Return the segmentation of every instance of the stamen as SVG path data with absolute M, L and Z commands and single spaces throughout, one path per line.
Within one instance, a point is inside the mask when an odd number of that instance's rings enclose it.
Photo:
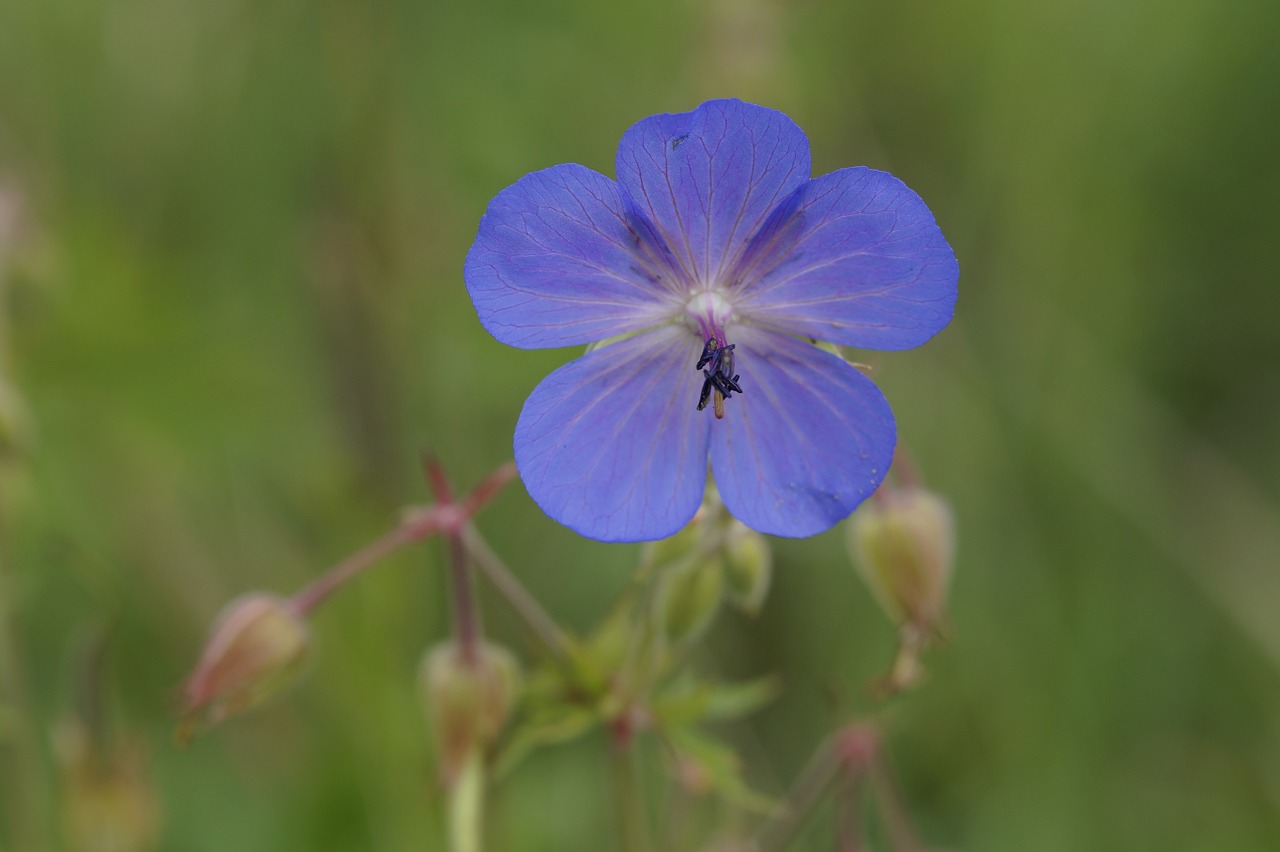
M 734 354 L 735 344 L 730 344 L 719 350 L 716 354 L 716 365 L 712 371 L 726 377 L 733 375 Z
M 701 391 L 699 401 L 697 407 L 698 411 L 704 410 L 710 399 L 713 388 L 713 380 L 708 376 L 704 381 Z
M 708 339 L 705 344 L 700 357 L 695 367 L 696 370 L 701 370 L 714 356 L 717 350 L 717 344 L 714 337 Z
M 738 382 L 740 375 L 733 372 L 735 343 L 721 346 L 716 337 L 708 338 L 695 367 L 703 371 L 704 381 L 700 393 L 697 410 L 703 410 L 713 398 L 716 419 L 724 419 L 724 401 L 730 398 L 734 392 L 741 394 L 742 389 Z
M 711 374 L 704 370 L 704 375 L 716 390 L 727 398 L 731 397 L 733 391 L 741 393 L 741 388 L 737 385 L 736 380 L 740 377 L 736 375 L 731 378 L 722 374 Z

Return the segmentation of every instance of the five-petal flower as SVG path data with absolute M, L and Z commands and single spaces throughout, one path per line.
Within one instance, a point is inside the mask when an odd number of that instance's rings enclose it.
M 483 326 L 500 341 L 521 348 L 559 347 L 620 338 L 555 370 L 534 389 L 519 416 L 514 439 L 516 462 L 528 492 L 549 516 L 584 535 L 609 542 L 654 539 L 672 535 L 691 519 L 703 498 L 709 463 L 725 507 L 757 531 L 791 537 L 813 536 L 847 516 L 884 479 L 897 438 L 892 412 L 876 386 L 843 360 L 813 345 L 814 340 L 885 351 L 919 346 L 950 322 L 956 297 L 958 262 L 922 199 L 890 174 L 858 166 L 811 179 L 807 138 L 780 112 L 733 100 L 706 102 L 690 113 L 648 117 L 623 134 L 616 160 L 617 182 L 579 165 L 560 165 L 525 176 L 491 201 L 465 265 L 465 280 Z M 710 349 L 729 347 L 741 392 L 724 399 L 724 376 L 694 367 Z M 716 397 L 715 413 L 697 405 L 709 392 Z

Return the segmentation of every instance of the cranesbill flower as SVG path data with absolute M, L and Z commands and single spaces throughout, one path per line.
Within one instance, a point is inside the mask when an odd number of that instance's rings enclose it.
M 604 541 L 648 540 L 672 535 L 691 519 L 703 499 L 709 464 L 723 504 L 735 517 L 759 532 L 800 538 L 826 530 L 846 516 L 881 483 L 896 443 L 895 421 L 884 397 L 869 378 L 813 341 L 891 351 L 919 346 L 950 322 L 956 297 L 958 263 L 925 203 L 891 174 L 857 166 L 812 179 L 806 135 L 783 113 L 734 100 L 717 100 L 686 113 L 649 116 L 624 133 L 616 158 L 616 182 L 581 165 L 563 164 L 524 176 L 490 202 L 464 266 L 466 283 L 483 326 L 500 341 L 521 348 L 561 347 L 610 340 L 553 372 L 532 391 L 520 414 L 514 437 L 515 460 L 529 494 L 550 517 L 584 535 Z

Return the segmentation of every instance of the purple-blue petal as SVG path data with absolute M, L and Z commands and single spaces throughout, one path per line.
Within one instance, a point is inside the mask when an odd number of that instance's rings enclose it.
M 762 533 L 801 538 L 823 532 L 850 514 L 880 484 L 890 465 L 896 441 L 895 423 L 886 399 L 872 382 L 842 360 L 814 346 L 790 337 L 740 326 L 733 331 L 742 394 L 725 401 L 725 418 L 713 424 L 711 440 L 711 465 L 718 491 L 727 509 L 746 525 Z
M 783 113 L 734 100 L 708 101 L 689 113 L 653 116 L 636 124 L 625 133 L 619 145 L 616 164 L 619 185 L 654 224 L 676 259 L 686 287 L 717 280 L 735 266 L 751 235 L 762 226 L 774 206 L 809 179 L 811 167 L 808 142 L 803 132 Z
M 781 331 L 863 348 L 893 350 L 918 346 L 942 329 L 952 318 L 957 291 L 958 263 L 929 209 L 916 193 L 889 173 L 861 167 L 843 169 L 810 181 L 780 205 L 755 242 L 740 273 L 739 309 L 755 323 Z
M 665 290 L 670 276 L 655 269 L 649 254 L 639 250 L 650 226 L 635 219 L 615 182 L 583 166 L 568 164 L 529 174 L 492 199 L 464 266 L 465 281 L 483 326 L 499 341 L 525 349 L 583 344 L 652 326 L 670 316 L 672 294 Z
M 516 463 L 528 493 L 549 517 L 585 536 L 610 542 L 650 540 L 673 535 L 691 519 L 702 500 L 706 477 L 710 418 L 695 409 L 703 376 L 693 368 L 701 343 L 681 325 L 667 325 L 595 350 L 553 372 L 536 387 L 524 405 L 516 427 L 514 445 Z

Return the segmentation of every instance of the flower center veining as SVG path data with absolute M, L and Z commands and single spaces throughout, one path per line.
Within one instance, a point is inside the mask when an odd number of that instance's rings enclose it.
M 708 289 L 695 292 L 685 304 L 685 319 L 702 339 L 714 338 L 721 348 L 727 344 L 724 336 L 726 327 L 735 314 L 732 305 L 720 292 Z

